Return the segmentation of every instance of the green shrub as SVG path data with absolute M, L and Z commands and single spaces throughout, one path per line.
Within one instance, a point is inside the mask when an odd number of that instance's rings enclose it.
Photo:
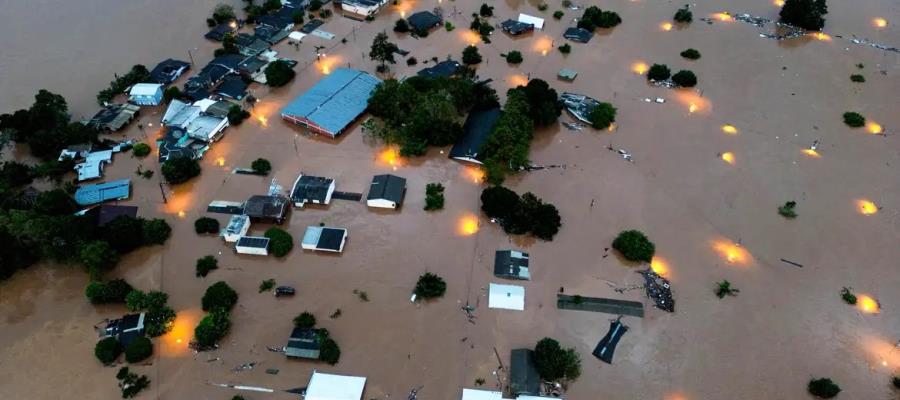
M 482 57 L 479 52 L 477 47 L 470 45 L 465 48 L 463 52 L 462 60 L 464 64 L 469 65 L 473 65 L 481 63 Z
M 677 22 L 682 23 L 688 23 L 692 22 L 692 13 L 686 5 L 685 7 L 678 9 L 674 15 L 673 19 Z
M 843 120 L 845 124 L 851 127 L 856 128 L 864 126 L 867 120 L 861 114 L 854 112 L 845 112 L 843 115 Z
M 597 28 L 612 28 L 620 24 L 622 21 L 620 17 L 617 13 L 610 11 L 605 11 L 600 9 L 596 6 L 589 6 L 584 12 L 581 19 L 578 20 L 577 26 L 586 30 L 593 31 Z
M 607 129 L 615 120 L 617 110 L 613 105 L 609 103 L 602 102 L 588 114 L 588 118 L 595 129 Z
M 136 363 L 144 360 L 151 356 L 153 352 L 153 346 L 151 341 L 148 337 L 140 336 L 131 341 L 125 349 L 125 358 L 128 363 Z
M 778 209 L 779 214 L 786 218 L 792 219 L 797 217 L 797 215 L 795 211 L 796 203 L 795 201 L 788 201 L 782 206 Z
M 506 54 L 506 61 L 511 64 L 519 64 L 524 61 L 521 52 L 517 51 L 511 51 Z
M 537 7 L 539 11 L 545 11 L 548 9 L 548 5 L 546 3 L 542 3 L 537 6 Z
M 655 252 L 655 245 L 641 232 L 637 230 L 627 230 L 621 232 L 614 240 L 612 244 L 613 248 L 621 253 L 627 260 L 634 261 L 639 261 L 650 262 Z
M 226 335 L 231 325 L 228 311 L 224 309 L 215 309 L 204 317 L 195 329 L 194 334 L 194 339 L 201 348 L 210 348 L 215 346 L 220 339 Z
M 185 157 L 177 157 L 179 158 L 170 159 L 164 162 L 161 167 L 161 171 L 166 180 L 170 184 L 178 184 L 183 183 L 201 174 L 201 168 L 198 161 Z
M 105 283 L 94 281 L 88 284 L 85 290 L 85 294 L 89 301 L 93 304 L 120 303 L 124 303 L 129 293 L 133 290 L 132 286 L 122 279 L 116 279 Z
M 716 296 L 720 299 L 724 298 L 726 296 L 737 296 L 740 290 L 732 287 L 730 282 L 728 280 L 724 280 L 717 283 L 717 287 L 715 292 Z
M 444 24 L 445 30 L 449 32 L 454 30 L 455 28 L 455 27 L 451 22 L 447 21 L 446 20 Z
M 119 260 L 119 254 L 106 241 L 97 240 L 84 245 L 79 252 L 79 259 L 84 266 L 94 275 L 98 276 L 103 271 L 109 270 L 117 264 Z
M 440 183 L 430 183 L 426 185 L 426 200 L 424 210 L 428 211 L 437 210 L 443 209 L 444 205 L 444 186 Z
M 670 69 L 664 64 L 653 64 L 649 69 L 647 75 L 647 79 L 651 81 L 664 81 L 668 79 L 671 75 Z
M 479 15 L 482 17 L 492 17 L 494 8 L 495 7 L 489 6 L 486 4 L 482 4 L 480 7 L 479 11 Z
M 402 33 L 406 33 L 410 31 L 410 27 L 407 21 L 406 20 L 401 18 L 401 19 L 396 20 L 393 30 L 395 32 Z
M 272 227 L 265 232 L 264 236 L 270 239 L 270 249 L 276 257 L 282 257 L 292 250 L 293 244 L 292 236 L 288 232 L 276 227 Z
M 251 167 L 254 173 L 258 175 L 266 175 L 272 170 L 271 163 L 266 159 L 262 158 L 258 158 L 252 162 Z
M 850 77 L 851 81 L 854 82 L 859 83 L 863 83 L 866 81 L 864 76 L 859 74 L 852 74 Z
M 442 297 L 446 291 L 446 282 L 439 276 L 429 272 L 428 272 L 420 276 L 414 290 L 416 296 L 428 299 Z
M 580 376 L 581 372 L 580 358 L 573 348 L 563 349 L 560 345 L 558 341 L 550 338 L 544 338 L 537 343 L 534 352 L 534 362 L 537 370 L 542 379 L 546 381 L 571 380 L 575 380 Z
M 284 86 L 295 77 L 296 73 L 286 61 L 282 60 L 277 60 L 270 63 L 265 70 L 266 81 L 269 86 L 276 87 Z
M 148 155 L 151 151 L 151 147 L 145 143 L 138 143 L 133 146 L 132 151 L 133 155 L 137 157 L 144 157 Z
M 481 195 L 482 209 L 487 216 L 498 221 L 507 234 L 524 234 L 530 232 L 535 236 L 544 240 L 552 240 L 561 226 L 561 221 L 558 211 L 554 205 L 545 203 L 530 192 L 524 194 L 520 197 L 513 191 L 498 185 L 484 189 Z
M 210 271 L 214 270 L 218 268 L 217 260 L 213 255 L 208 255 L 201 258 L 196 261 L 196 277 L 206 277 Z
M 137 396 L 141 391 L 149 386 L 150 380 L 144 375 L 139 376 L 135 373 L 131 373 L 127 367 L 123 367 L 118 372 L 116 376 L 117 380 L 119 380 L 119 386 L 121 390 L 121 394 L 123 398 L 129 398 Z
M 121 345 L 118 340 L 112 337 L 107 337 L 97 342 L 95 346 L 95 357 L 101 362 L 106 365 L 113 363 L 118 358 L 122 351 Z
M 320 348 L 320 354 L 319 359 L 331 365 L 335 365 L 340 360 L 341 351 L 339 347 L 335 341 L 330 338 L 327 338 L 322 341 Z
M 317 321 L 313 314 L 305 311 L 293 319 L 295 327 L 303 329 L 311 329 L 315 326 Z
M 141 229 L 142 245 L 150 245 L 163 244 L 171 235 L 171 228 L 165 220 L 156 218 L 158 219 L 147 220 L 141 219 Z
M 262 293 L 270 290 L 274 288 L 277 282 L 273 279 L 268 279 L 263 281 L 262 281 L 259 286 L 259 293 Z
M 208 312 L 220 309 L 225 311 L 229 311 L 237 303 L 238 295 L 225 281 L 219 281 L 208 288 L 202 298 L 202 309 Z
M 701 58 L 701 55 L 699 51 L 695 49 L 691 48 L 681 51 L 680 55 L 684 58 L 692 60 L 696 60 Z
M 572 49 L 572 47 L 567 43 L 565 43 L 557 48 L 563 54 L 570 54 Z
M 843 287 L 841 291 L 841 296 L 842 300 L 846 303 L 850 305 L 855 305 L 857 302 L 857 297 L 851 292 L 850 288 L 846 287 Z
M 220 228 L 219 221 L 213 218 L 207 217 L 202 217 L 195 220 L 194 226 L 196 234 L 203 234 L 207 233 L 212 234 L 219 234 Z
M 559 20 L 564 16 L 564 12 L 560 10 L 558 10 L 553 13 L 553 18 Z
M 672 76 L 672 81 L 677 85 L 681 87 L 692 87 L 696 86 L 697 82 L 697 78 L 693 72 L 688 70 L 681 70 Z
M 836 397 L 841 391 L 841 388 L 829 378 L 820 378 L 818 379 L 813 379 L 809 382 L 808 387 L 809 393 L 817 397 L 825 399 Z
M 900 375 L 898 375 L 892 377 L 892 385 L 893 385 L 895 389 L 900 389 Z

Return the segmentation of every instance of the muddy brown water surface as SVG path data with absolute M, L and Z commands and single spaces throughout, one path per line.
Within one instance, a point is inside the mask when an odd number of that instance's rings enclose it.
M 552 127 L 536 133 L 530 157 L 537 164 L 566 164 L 566 168 L 537 171 L 510 178 L 506 185 L 519 192 L 531 191 L 560 208 L 564 226 L 553 242 L 508 236 L 479 213 L 480 185 L 465 166 L 447 159 L 445 147 L 418 159 L 387 163 L 383 146 L 365 137 L 357 125 L 336 141 L 309 136 L 279 119 L 279 109 L 336 67 L 349 66 L 373 72 L 376 64 L 364 58 L 374 35 L 383 30 L 421 63 L 409 68 L 401 58 L 390 70 L 398 77 L 415 73 L 426 58 L 456 56 L 476 38 L 464 29 L 481 2 L 409 1 L 387 8 L 370 24 L 333 16 L 322 28 L 338 36 L 329 42 L 312 36 L 297 49 L 282 42 L 275 49 L 299 62 L 297 79 L 283 89 L 252 88 L 261 99 L 250 120 L 228 131 L 203 158 L 203 174 L 188 184 L 164 189 L 169 202 L 162 202 L 157 161 L 118 153 L 105 179 L 133 178 L 133 197 L 121 203 L 139 206 L 142 217 L 164 217 L 174 228 L 167 244 L 127 254 L 110 277 L 122 277 L 141 289 L 163 289 L 179 314 L 173 333 L 156 340 L 156 353 L 149 363 L 132 367 L 153 381 L 141 399 L 224 399 L 238 393 L 209 384 L 228 383 L 283 389 L 305 386 L 312 370 L 368 376 L 365 398 L 396 398 L 421 385 L 420 398 L 453 399 L 479 378 L 496 387 L 494 347 L 508 363 L 508 351 L 550 336 L 578 350 L 584 373 L 566 392 L 569 399 L 803 399 L 809 377 L 832 377 L 852 399 L 890 398 L 889 376 L 900 369 L 900 350 L 891 347 L 900 337 L 900 279 L 897 273 L 900 193 L 898 136 L 877 136 L 844 126 L 839 115 L 851 109 L 897 133 L 900 84 L 898 56 L 843 41 L 804 38 L 788 43 L 758 38 L 758 28 L 735 21 L 702 22 L 698 19 L 725 10 L 775 18 L 779 8 L 767 1 L 734 0 L 696 3 L 693 24 L 668 31 L 660 28 L 681 4 L 618 0 L 600 5 L 620 13 L 624 23 L 561 56 L 562 31 L 579 12 L 568 10 L 562 21 L 552 20 L 557 1 L 542 14 L 533 2 L 496 2 L 494 24 L 522 12 L 546 17 L 546 30 L 513 39 L 498 31 L 480 49 L 485 60 L 477 69 L 500 93 L 531 78 L 543 78 L 559 91 L 584 93 L 618 107 L 617 128 L 613 133 Z M 92 0 L 80 2 L 6 2 L 0 15 L 0 32 L 6 40 L 0 59 L 0 111 L 28 106 L 39 87 L 65 94 L 75 118 L 97 111 L 94 96 L 115 73 L 170 57 L 185 59 L 189 48 L 200 66 L 210 59 L 215 45 L 202 38 L 211 1 L 133 3 Z M 0 399 L 53 399 L 76 393 L 85 400 L 118 398 L 114 368 L 104 368 L 93 358 L 94 325 L 125 312 L 123 306 L 91 306 L 82 295 L 88 278 L 79 266 L 41 265 L 19 273 L 0 286 Z M 329 206 L 293 210 L 285 227 L 299 241 L 306 226 L 322 223 L 349 228 L 350 238 L 343 255 L 325 255 L 295 249 L 284 259 L 238 256 L 217 237 L 196 236 L 191 225 L 212 200 L 240 201 L 266 190 L 272 177 L 287 188 L 300 172 L 336 178 L 339 191 L 364 192 L 373 174 L 392 172 L 408 178 L 407 201 L 398 213 L 372 212 L 364 204 L 336 200 Z M 602 255 L 616 233 L 629 228 L 641 229 L 656 243 L 658 258 L 675 288 L 676 314 L 655 310 L 639 290 L 617 293 L 612 288 L 641 283 L 636 267 Z M 826 31 L 833 36 L 854 34 L 893 46 L 900 46 L 900 7 L 891 0 L 831 2 Z M 566 293 L 645 301 L 646 318 L 622 318 L 631 329 L 621 340 L 613 365 L 601 363 L 589 354 L 615 316 L 555 309 L 555 295 L 563 287 Z M 194 354 L 185 346 L 202 314 L 199 301 L 206 286 L 224 279 L 241 294 L 230 331 L 217 351 Z M 524 312 L 487 309 L 485 288 L 492 282 L 493 251 L 515 246 L 531 253 L 532 280 L 527 282 Z M 310 310 L 342 347 L 338 365 L 289 360 L 265 348 L 285 344 L 294 315 Z M 420 40 L 390 32 L 397 17 L 441 5 L 456 31 L 439 30 Z M 649 86 L 632 66 L 656 62 L 698 73 L 698 90 L 670 90 Z M 449 283 L 443 299 L 411 305 L 408 298 L 418 274 L 434 271 Z M 133 123 L 122 136 L 154 142 L 163 108 L 142 109 L 143 133 Z M 882 312 L 870 315 L 840 302 L 843 285 L 879 300 Z M 446 187 L 446 209 L 424 213 L 424 186 L 439 181 Z M 270 178 L 230 174 L 260 156 L 273 162 Z M 267 278 L 298 288 L 296 297 L 279 299 L 256 289 Z M 211 253 L 221 266 L 204 279 L 194 278 L 194 260 Z M 715 282 L 724 278 L 742 291 L 721 301 L 713 295 Z M 797 201 L 799 218 L 786 221 L 775 212 L 787 200 Z M 522 65 L 508 66 L 499 55 L 515 48 L 525 56 Z M 565 66 L 580 71 L 574 83 L 557 81 L 556 72 Z M 865 198 L 881 207 L 875 215 L 862 215 L 856 202 Z M 684 60 L 677 53 L 692 46 L 703 54 L 699 61 Z M 632 165 L 605 148 L 626 148 L 637 161 Z M 478 219 L 478 233 L 463 235 L 466 218 Z M 248 399 L 292 398 L 281 394 L 243 393 Z M 158 172 L 148 181 L 133 174 L 138 166 Z M 231 368 L 250 361 L 260 363 L 254 370 L 233 373 Z M 459 308 L 467 303 L 476 306 L 474 325 Z M 315 63 L 315 45 L 328 45 L 325 60 Z M 848 76 L 862 72 L 868 82 L 854 85 Z M 818 156 L 801 152 L 819 139 Z M 879 30 L 871 20 L 886 17 L 890 25 Z M 250 232 L 261 234 L 269 225 L 256 223 Z M 668 100 L 663 105 L 642 101 L 656 96 Z M 366 291 L 369 302 L 360 301 L 353 290 Z M 802 269 L 780 262 L 781 257 L 801 263 Z M 737 134 L 723 132 L 722 125 L 734 125 Z M 730 151 L 733 165 L 719 158 Z

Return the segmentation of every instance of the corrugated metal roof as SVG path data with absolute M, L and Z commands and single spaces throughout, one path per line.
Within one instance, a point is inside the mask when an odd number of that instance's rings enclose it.
M 130 96 L 155 96 L 160 89 L 161 89 L 162 85 L 157 83 L 138 83 L 133 86 L 130 92 Z
M 298 118 L 304 118 L 324 129 L 335 134 L 341 131 L 366 109 L 368 99 L 381 80 L 364 72 L 346 68 L 340 68 L 321 80 L 305 93 L 286 106 L 282 111 L 282 115 Z
M 75 194 L 75 200 L 80 205 L 86 205 L 95 204 L 114 199 L 124 199 L 130 196 L 130 179 L 124 179 L 91 185 L 86 185 L 78 188 Z

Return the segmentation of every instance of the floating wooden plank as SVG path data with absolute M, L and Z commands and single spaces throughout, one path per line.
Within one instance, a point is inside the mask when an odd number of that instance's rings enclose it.
M 599 312 L 617 315 L 628 315 L 643 318 L 644 314 L 643 303 L 639 302 L 604 298 L 597 298 L 577 296 L 571 296 L 558 294 L 557 305 L 559 309 Z

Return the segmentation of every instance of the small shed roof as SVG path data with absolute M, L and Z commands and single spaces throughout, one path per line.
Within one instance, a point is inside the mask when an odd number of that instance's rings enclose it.
M 406 187 L 406 179 L 398 176 L 387 174 L 374 176 L 368 193 L 367 200 L 385 199 L 398 204 L 402 202 Z
M 268 248 L 270 239 L 265 237 L 259 237 L 245 236 L 238 239 L 235 246 L 237 247 L 260 248 Z
M 499 277 L 530 280 L 529 257 L 528 253 L 514 250 L 498 250 L 495 254 L 495 259 L 494 274 Z
M 124 199 L 130 197 L 130 179 L 123 179 L 102 183 L 82 186 L 77 189 L 75 195 L 76 202 L 80 205 L 84 205 L 97 204 L 105 201 L 117 199 Z
M 520 13 L 518 17 L 518 21 L 524 23 L 533 25 L 535 29 L 541 30 L 544 25 L 544 19 L 526 14 Z
M 480 150 L 483 144 L 487 139 L 501 114 L 499 107 L 486 110 L 478 111 L 472 111 L 467 118 L 463 127 L 464 132 L 462 136 L 452 148 L 449 153 L 450 158 L 481 164 Z
M 347 376 L 343 375 L 327 374 L 314 371 L 308 385 L 305 397 L 306 400 L 361 400 L 364 389 L 366 380 L 366 377 Z
M 382 81 L 366 72 L 345 68 L 339 68 L 324 78 L 302 95 L 282 109 L 282 115 L 300 119 L 305 119 L 327 131 L 336 134 L 340 132 L 355 119 L 364 112 L 368 105 L 368 100 L 375 88 Z
M 417 75 L 423 77 L 451 77 L 457 74 L 461 67 L 460 63 L 454 60 L 445 60 L 427 68 L 425 68 L 417 72 Z
M 524 310 L 524 303 L 525 289 L 521 286 L 490 283 L 489 288 L 489 308 L 493 308 L 515 310 Z
M 592 32 L 582 28 L 574 27 L 569 27 L 564 33 L 564 38 L 577 42 L 586 43 L 592 38 L 593 34 Z
M 134 85 L 129 93 L 132 96 L 153 96 L 157 94 L 161 89 L 162 85 L 158 83 L 139 83 Z
M 347 230 L 342 228 L 335 228 L 316 226 L 311 226 L 306 229 L 302 242 L 303 245 L 309 246 L 313 246 L 317 249 L 336 251 L 341 251 L 344 239 L 347 233 Z
M 538 372 L 533 359 L 534 355 L 531 349 L 523 348 L 525 349 L 515 349 L 511 350 L 510 361 L 510 384 L 509 382 L 510 391 L 514 394 L 536 394 L 540 392 L 541 379 Z
M 564 68 L 559 70 L 558 75 L 561 78 L 567 80 L 573 80 L 577 77 L 578 73 L 578 72 L 572 69 Z
M 498 391 L 490 391 L 484 390 L 470 389 L 464 388 L 462 394 L 461 400 L 502 400 L 502 393 Z
M 522 22 L 510 19 L 501 23 L 501 29 L 513 35 L 518 35 L 530 31 L 534 30 L 534 25 L 529 23 Z
M 320 354 L 321 343 L 318 333 L 313 329 L 295 327 L 292 332 L 287 344 L 284 349 L 285 355 L 289 357 L 295 357 L 317 359 Z

